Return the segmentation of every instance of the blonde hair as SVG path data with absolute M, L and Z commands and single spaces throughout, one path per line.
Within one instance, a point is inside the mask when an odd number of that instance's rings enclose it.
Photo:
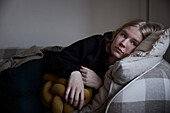
M 126 23 L 115 31 L 113 34 L 111 39 L 107 41 L 106 46 L 106 52 L 110 53 L 108 52 L 110 52 L 110 47 L 113 41 L 119 32 L 123 29 L 127 27 L 132 26 L 138 27 L 141 33 L 142 33 L 143 39 L 144 39 L 149 35 L 154 32 L 159 31 L 157 30 L 161 30 L 163 29 L 163 25 L 158 23 L 148 22 L 146 22 L 142 20 L 134 20 L 132 21 L 131 21 L 127 23 Z

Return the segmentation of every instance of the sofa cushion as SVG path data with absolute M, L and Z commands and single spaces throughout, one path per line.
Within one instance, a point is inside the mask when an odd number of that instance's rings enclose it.
M 140 45 L 139 45 L 131 55 L 132 56 L 138 56 L 142 57 L 153 56 L 157 56 L 162 57 L 165 53 L 169 45 L 170 41 L 170 28 L 168 29 L 167 29 L 155 32 L 150 35 L 142 41 Z
M 169 110 L 170 102 L 170 64 L 163 60 L 162 62 L 155 67 L 154 67 L 146 73 L 141 75 L 132 81 L 117 93 L 110 101 L 110 102 L 107 107 L 106 112 L 111 113 L 170 113 L 170 108 Z

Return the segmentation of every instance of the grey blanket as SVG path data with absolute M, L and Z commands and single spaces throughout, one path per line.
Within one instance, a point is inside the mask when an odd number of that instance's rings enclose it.
M 44 54 L 43 56 L 43 51 L 50 51 L 59 52 L 63 50 L 65 48 L 63 47 L 57 46 L 43 47 L 45 48 L 34 46 L 33 46 L 28 49 L 23 49 L 22 52 L 18 53 L 18 54 L 16 53 L 9 58 L 7 58 L 1 62 L 0 63 L 0 72 L 8 68 L 11 68 L 16 67 L 28 61 L 35 59 L 39 59 L 43 58 Z M 17 50 L 16 48 L 15 50 Z

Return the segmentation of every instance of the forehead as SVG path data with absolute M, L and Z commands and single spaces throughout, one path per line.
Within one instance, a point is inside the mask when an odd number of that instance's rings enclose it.
M 128 36 L 128 37 L 136 40 L 140 42 L 143 40 L 142 34 L 138 27 L 132 26 L 128 26 L 130 27 L 127 27 L 123 29 L 122 28 L 122 32 L 125 32 Z

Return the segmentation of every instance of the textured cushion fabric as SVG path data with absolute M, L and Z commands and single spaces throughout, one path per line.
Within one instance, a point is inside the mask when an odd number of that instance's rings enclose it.
M 111 76 L 113 77 L 115 83 L 116 82 L 118 84 L 125 85 L 133 79 L 141 74 L 146 71 L 153 67 L 155 65 L 162 60 L 162 57 L 147 57 L 149 58 L 145 57 L 129 57 L 128 59 L 120 61 L 110 68 L 111 70 L 115 70 L 113 71 Z M 118 69 L 115 69 L 116 68 Z
M 170 64 L 163 60 L 163 61 L 151 70 L 143 75 L 140 76 L 132 81 L 127 85 L 116 95 L 110 100 L 110 103 L 109 103 L 105 112 L 110 113 L 170 113 L 170 68 Z
M 163 56 L 165 53 L 169 45 L 170 41 L 170 28 L 168 29 L 167 29 L 155 32 L 150 35 L 142 41 L 142 42 L 135 50 L 131 55 L 132 56 L 142 56 L 140 57 L 149 56 Z

